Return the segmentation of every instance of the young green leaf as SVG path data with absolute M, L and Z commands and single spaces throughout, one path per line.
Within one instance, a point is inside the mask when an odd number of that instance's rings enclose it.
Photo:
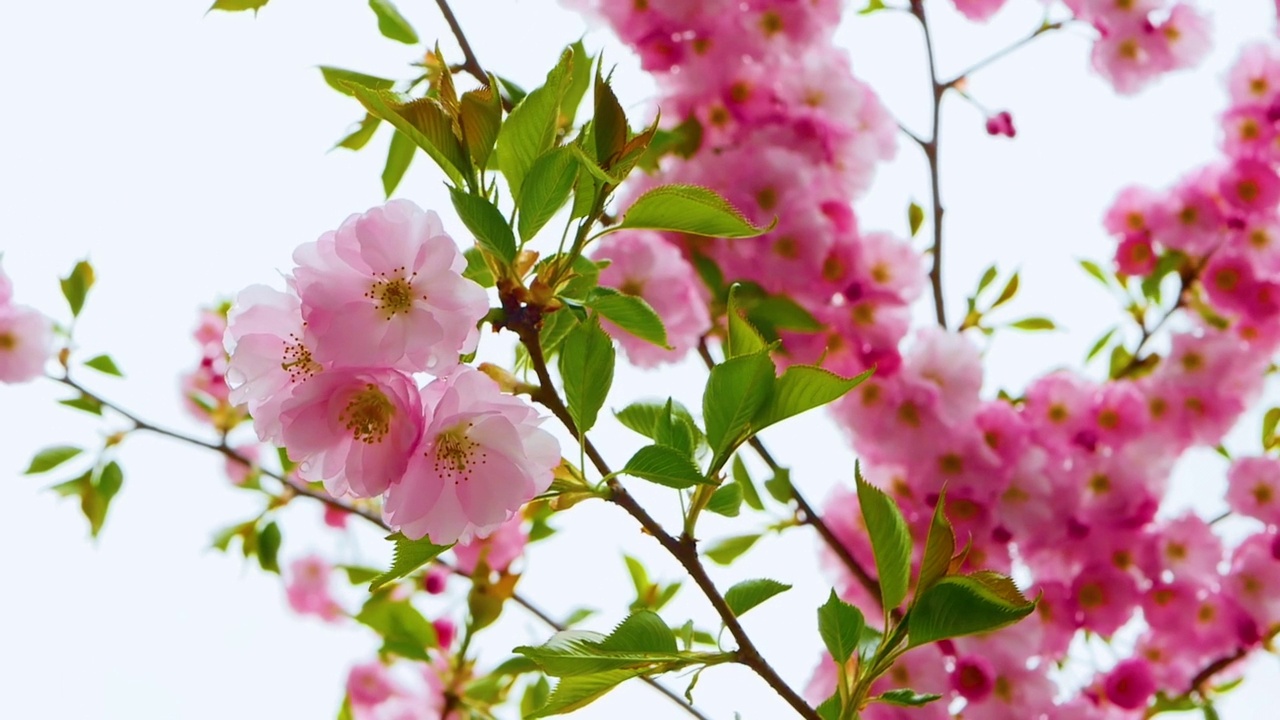
M 765 488 L 769 495 L 774 498 L 777 502 L 785 504 L 790 502 L 793 499 L 794 493 L 790 479 L 790 471 L 786 468 L 776 468 L 774 476 L 764 482 Z
M 611 167 L 623 149 L 628 139 L 629 130 L 626 115 L 612 89 L 597 66 L 595 82 L 595 110 L 592 132 L 596 151 L 595 156 L 600 162 L 601 166 L 607 169 Z
M 82 395 L 78 397 L 57 401 L 62 405 L 87 412 L 92 414 L 101 416 L 103 407 L 102 402 L 88 395 Z
M 276 522 L 269 522 L 258 535 L 258 558 L 260 566 L 264 571 L 279 573 L 280 569 L 278 563 L 279 551 L 282 540 L 280 528 Z
M 77 263 L 69 275 L 60 281 L 62 292 L 67 301 L 73 316 L 78 316 L 82 309 L 89 290 L 95 282 L 95 274 L 90 263 L 86 260 Z
M 1099 338 L 1090 349 L 1085 358 L 1086 362 L 1090 361 L 1100 352 L 1105 348 L 1107 344 L 1115 334 L 1119 328 L 1113 327 Z
M 394 86 L 394 81 L 389 79 L 374 76 L 354 71 L 328 66 L 318 66 L 325 81 L 330 87 L 345 95 L 354 97 L 354 92 L 349 88 L 352 84 L 375 90 L 388 90 Z
M 642 228 L 675 231 L 714 237 L 735 238 L 755 237 L 773 228 L 776 220 L 767 227 L 756 227 L 736 208 L 714 191 L 694 185 L 661 185 L 648 191 L 635 200 L 625 212 L 621 222 L 610 229 Z
M 757 329 L 745 318 L 739 299 L 742 286 L 736 283 L 730 287 L 726 311 L 728 330 L 728 335 L 725 351 L 727 357 L 731 358 L 758 353 L 766 350 L 768 345 Z
M 1082 259 L 1078 261 L 1081 267 L 1090 275 L 1096 279 L 1104 286 L 1109 288 L 1111 283 L 1107 275 L 1098 264 L 1086 259 Z
M 714 492 L 708 502 L 706 509 L 711 512 L 728 517 L 735 517 L 739 515 L 741 506 L 744 498 L 741 486 L 736 483 L 726 483 Z
M 385 195 L 390 198 L 401 181 L 412 161 L 416 148 L 414 142 L 405 134 L 397 130 L 394 134 L 389 145 L 387 159 L 381 177 Z
M 514 651 L 535 661 L 547 674 L 558 677 L 586 676 L 623 669 L 646 671 L 662 666 L 670 668 L 695 663 L 697 658 L 681 654 L 677 647 L 675 635 L 657 615 L 650 611 L 639 611 L 628 617 L 608 637 L 589 631 L 570 630 L 558 632 L 542 645 L 517 647 Z
M 862 514 L 871 542 L 880 584 L 882 605 L 886 613 L 899 607 L 906 596 L 911 569 L 912 543 L 905 519 L 893 500 L 881 490 L 866 482 L 862 476 L 859 467 L 855 466 L 857 493 Z
M 739 454 L 734 456 L 732 467 L 732 475 L 735 483 L 741 487 L 744 502 L 754 510 L 763 510 L 763 504 L 759 494 Z
M 499 167 L 506 179 L 514 197 L 520 197 L 524 179 L 537 158 L 553 146 L 557 132 L 561 102 L 570 85 L 572 68 L 575 61 L 572 49 L 566 49 L 555 68 L 548 73 L 545 84 L 526 95 L 512 111 L 500 129 L 495 150 Z
M 840 664 L 846 663 L 857 650 L 859 639 L 866 623 L 861 612 L 855 607 L 843 601 L 832 590 L 826 603 L 818 609 L 818 626 L 820 635 L 833 659 Z
M 561 102 L 559 123 L 561 127 L 572 127 L 575 122 L 577 111 L 586 92 L 592 81 L 592 71 L 594 58 L 588 53 L 581 39 L 569 46 L 573 53 L 574 58 L 570 81 Z
M 459 105 L 458 120 L 465 146 L 476 167 L 486 168 L 500 131 L 502 116 L 502 101 L 494 87 L 497 80 L 490 75 L 490 84 L 467 92 L 462 95 Z
M 612 384 L 616 354 L 611 340 L 601 327 L 597 319 L 593 318 L 588 322 L 579 324 L 567 334 L 561 348 L 558 366 L 570 414 L 580 434 L 588 432 L 594 425 Z
M 998 274 L 997 266 L 993 264 L 986 269 L 980 279 L 975 292 L 974 297 L 979 295 L 997 278 Z
M 369 5 L 377 17 L 379 30 L 384 37 L 406 44 L 415 44 L 419 42 L 419 38 L 413 27 L 400 13 L 394 4 L 388 0 L 369 0 Z
M 499 210 L 487 199 L 481 196 L 469 194 L 456 188 L 450 188 L 450 193 L 453 204 L 460 218 L 475 238 L 476 245 L 485 249 L 508 265 L 514 262 L 517 252 L 517 244 L 510 226 Z
M 72 446 L 54 446 L 42 450 L 35 455 L 24 474 L 29 475 L 46 472 L 81 454 L 82 449 Z
M 944 488 L 936 503 L 927 537 L 925 549 L 916 586 L 915 593 L 917 598 L 948 573 L 949 567 L 956 550 L 954 531 L 944 511 L 946 501 Z
M 807 310 L 789 297 L 774 294 L 762 297 L 751 305 L 746 314 L 747 319 L 768 339 L 776 339 L 778 330 L 790 330 L 800 332 L 818 332 L 826 327 Z
M 386 121 L 404 134 L 433 159 L 455 186 L 461 186 L 470 180 L 470 159 L 453 129 L 453 121 L 443 107 L 433 98 L 425 97 L 406 102 L 396 94 L 385 90 L 374 90 L 358 85 L 347 83 L 348 87 L 369 113 Z
M 375 630 L 383 639 L 382 652 L 389 652 L 412 660 L 429 661 L 428 649 L 438 647 L 438 639 L 433 625 L 406 600 L 392 600 L 385 595 L 377 595 L 366 602 L 360 613 L 354 617 L 357 621 Z
M 1044 331 L 1056 329 L 1056 326 L 1051 319 L 1040 317 L 1028 317 L 1010 323 L 1010 327 L 1017 329 L 1028 331 Z
M 521 240 L 528 241 L 537 233 L 567 201 L 577 176 L 578 162 L 568 148 L 554 148 L 537 159 L 529 169 L 518 203 L 519 214 L 518 225 Z
M 909 689 L 895 689 L 884 692 L 880 695 L 871 698 L 871 702 L 877 702 L 904 707 L 922 707 L 943 697 L 938 694 L 921 694 Z
M 1035 608 L 1035 603 L 1026 600 L 1008 578 L 991 573 L 976 573 L 968 575 L 954 575 L 943 578 L 917 598 L 910 614 L 908 642 L 911 647 L 960 636 L 988 632 L 1014 623 L 1030 614 Z
M 1019 272 L 1015 272 L 1008 281 L 1001 293 L 991 307 L 993 309 L 1011 300 L 1016 294 L 1019 288 Z
M 760 534 L 751 534 L 726 538 L 716 542 L 707 549 L 704 554 L 714 562 L 723 565 L 729 565 L 736 559 L 751 548 L 760 538 Z
M 624 556 L 624 561 L 627 567 L 629 575 L 633 583 L 637 596 L 642 596 L 647 593 L 652 584 L 649 578 L 647 571 L 640 561 L 630 556 Z
M 659 445 L 649 445 L 636 452 L 620 472 L 672 488 L 688 488 L 698 484 L 708 483 L 698 468 L 685 454 L 673 448 Z
M 924 211 L 917 203 L 911 202 L 908 208 L 908 217 L 910 237 L 915 237 L 923 223 L 925 218 Z
M 665 328 L 660 317 L 644 299 L 638 296 L 626 295 L 609 288 L 599 287 L 593 289 L 584 302 L 586 306 L 596 310 L 599 314 L 630 334 L 664 348 L 668 348 Z
M 1280 425 L 1280 407 L 1273 407 L 1266 412 L 1262 426 L 1262 446 L 1264 450 L 1270 450 L 1277 444 L 1276 430 L 1278 425 Z
M 766 353 L 730 358 L 711 370 L 703 397 L 703 413 L 708 441 L 714 454 L 709 472 L 715 472 L 726 462 L 730 454 L 750 433 L 752 420 L 772 395 L 775 382 L 774 365 Z
M 761 604 L 776 595 L 790 589 L 792 586 L 770 579 L 753 579 L 737 583 L 724 593 L 725 602 L 733 612 L 735 616 L 740 617 L 751 609 Z
M 426 537 L 419 540 L 411 540 L 398 533 L 393 536 L 395 544 L 392 567 L 372 581 L 370 589 L 376 590 L 389 583 L 407 576 L 453 546 L 451 545 L 435 545 Z
M 270 0 L 216 0 L 208 10 L 217 10 L 231 12 L 253 10 L 256 14 L 259 9 L 267 4 Z
M 341 139 L 334 147 L 340 147 L 354 151 L 358 151 L 367 145 L 374 135 L 381 123 L 381 119 L 374 115 L 367 113 L 355 129 Z
M 796 415 L 837 400 L 873 374 L 874 368 L 850 378 L 845 378 L 817 366 L 793 365 L 786 369 L 773 386 L 773 391 L 767 402 L 762 406 L 753 421 L 753 428 L 759 430 Z
M 479 248 L 473 246 L 465 250 L 463 254 L 467 262 L 467 266 L 463 272 L 463 276 L 486 288 L 494 287 L 495 281 L 493 274 L 483 254 Z
M 530 720 L 567 713 L 584 707 L 605 694 L 622 682 L 641 675 L 644 671 L 624 669 L 588 675 L 562 678 L 551 693 L 546 704 L 532 714 L 524 716 Z

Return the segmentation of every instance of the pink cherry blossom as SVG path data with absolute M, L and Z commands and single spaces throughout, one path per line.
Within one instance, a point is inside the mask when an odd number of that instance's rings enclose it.
M 1280 460 L 1273 457 L 1246 457 L 1235 460 L 1228 472 L 1228 486 L 1226 500 L 1233 511 L 1259 520 L 1270 525 L 1280 525 Z
M 321 362 L 353 367 L 392 367 L 408 372 L 424 371 L 439 375 L 456 365 L 459 355 L 474 350 L 478 340 L 477 322 L 489 311 L 486 293 L 478 284 L 460 275 L 467 263 L 433 211 L 424 212 L 408 200 L 393 200 L 362 215 L 351 215 L 340 228 L 298 248 L 294 253 L 296 282 L 304 319 L 316 340 L 315 355 Z
M 457 567 L 469 575 L 473 573 L 479 561 L 483 559 L 490 570 L 505 573 L 513 562 L 521 556 L 528 541 L 528 536 L 523 525 L 523 518 L 515 514 L 484 539 L 474 538 L 469 542 L 460 542 L 453 548 Z
M 291 562 L 285 578 L 286 597 L 290 606 L 295 612 L 305 615 L 315 615 L 328 622 L 336 622 L 343 614 L 342 609 L 333 598 L 330 593 L 329 579 L 332 572 L 332 566 L 318 555 L 310 555 Z
M 956 8 L 969 19 L 975 21 L 985 21 L 1002 8 L 1006 0 L 953 0 Z
M 13 289 L 12 281 L 4 271 L 2 263 L 0 266 L 0 308 L 12 303 Z
M 1114 705 L 1127 710 L 1146 708 L 1148 702 L 1155 693 L 1157 686 L 1149 663 L 1139 658 L 1131 658 L 1120 662 L 1107 674 L 1104 684 L 1106 699 Z
M 43 374 L 45 364 L 51 355 L 53 346 L 52 323 L 47 317 L 35 310 L 25 306 L 9 304 L 0 306 L 0 383 L 23 383 L 39 377 Z
M 1219 188 L 1223 198 L 1228 204 L 1245 213 L 1254 213 L 1274 210 L 1280 198 L 1280 179 L 1269 164 L 1252 158 L 1239 158 L 1221 176 Z
M 375 497 L 402 478 L 425 424 L 419 389 L 410 377 L 393 370 L 334 370 L 327 371 L 296 387 L 293 394 L 280 408 L 281 437 L 291 459 L 300 463 L 299 473 L 306 480 L 323 480 L 327 490 L 337 498 L 349 493 L 357 497 Z
M 522 400 L 500 392 L 496 383 L 484 374 L 464 365 L 424 387 L 421 400 L 431 416 L 402 480 L 390 485 L 383 510 L 388 522 L 413 539 L 428 537 L 433 543 L 444 544 L 486 537 L 512 516 L 525 502 L 547 489 L 560 459 L 558 442 L 540 426 L 539 414 Z
M 957 659 L 951 678 L 952 688 L 962 697 L 972 702 L 981 702 L 990 694 L 993 688 L 995 672 L 989 661 L 979 655 L 967 655 Z
M 600 284 L 643 299 L 657 312 L 666 329 L 669 350 L 632 335 L 606 319 L 601 320 L 603 328 L 619 342 L 630 361 L 639 367 L 652 367 L 661 363 L 677 361 L 698 344 L 698 340 L 711 326 L 706 302 L 701 295 L 701 282 L 693 268 L 676 247 L 666 242 L 656 233 L 646 231 L 619 232 L 605 239 L 594 253 L 595 260 L 608 259 L 612 263 L 601 271 Z
M 379 705 L 391 697 L 402 692 L 382 662 L 374 660 L 369 662 L 356 665 L 350 669 L 346 686 L 347 694 L 354 708 L 364 708 Z
M 256 444 L 237 445 L 232 448 L 240 457 L 249 460 L 251 464 L 247 465 L 239 460 L 231 457 L 227 457 L 224 466 L 224 471 L 231 483 L 238 486 L 244 485 L 251 476 L 257 472 L 261 453 L 260 446 Z
M 263 285 L 251 285 L 239 293 L 229 313 L 226 341 L 231 356 L 226 371 L 226 380 L 231 389 L 227 399 L 232 405 L 247 405 L 259 437 L 265 441 L 280 442 L 282 433 L 280 418 L 281 405 L 290 398 L 295 388 L 321 373 L 325 368 L 314 357 L 316 338 L 306 327 L 301 315 L 300 302 L 296 295 L 278 291 Z

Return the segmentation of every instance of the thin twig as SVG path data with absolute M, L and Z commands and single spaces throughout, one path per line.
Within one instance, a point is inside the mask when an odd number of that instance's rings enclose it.
M 87 398 L 127 419 L 133 426 L 133 430 L 148 432 L 219 453 L 236 462 L 256 469 L 261 474 L 279 481 L 297 495 L 305 496 L 342 511 L 359 517 L 387 533 L 394 530 L 377 514 L 369 510 L 357 507 L 313 488 L 298 480 L 255 465 L 253 461 L 222 442 L 215 443 L 153 424 L 90 391 L 68 376 L 58 377 L 49 378 L 71 388 Z M 518 593 L 514 593 L 510 599 L 555 631 L 564 631 L 566 627 L 532 602 Z M 679 705 L 691 716 L 700 720 L 710 720 L 674 691 L 664 686 L 651 677 L 641 677 L 642 680 Z M 457 575 L 471 579 L 468 574 L 438 559 L 437 562 Z
M 911 13 L 919 22 L 922 28 L 928 61 L 932 95 L 931 134 L 928 140 L 917 139 L 923 150 L 929 163 L 932 201 L 933 241 L 931 250 L 932 262 L 929 274 L 933 296 L 936 323 L 941 327 L 947 328 L 942 279 L 943 243 L 943 209 L 940 196 L 939 147 L 940 114 L 941 102 L 948 86 L 939 82 L 933 43 L 922 0 L 911 0 Z
M 1050 23 L 1045 22 L 1033 32 L 1012 44 L 977 62 L 951 79 L 941 84 L 945 88 L 953 88 L 968 77 L 1001 59 L 1024 47 L 1045 33 L 1062 28 L 1065 24 L 1064 20 Z
M 451 8 L 447 0 L 435 0 L 439 9 L 459 45 L 464 57 L 464 61 L 460 67 L 484 85 L 489 85 L 489 77 L 479 62 L 465 34 Z
M 541 385 L 540 389 L 532 397 L 555 415 L 572 435 L 581 438 L 586 452 L 601 475 L 610 478 L 607 483 L 611 491 L 609 500 L 626 511 L 679 562 L 707 598 L 738 645 L 735 661 L 750 668 L 759 676 L 802 717 L 808 720 L 821 720 L 816 711 L 793 689 L 783 680 L 760 653 L 707 573 L 698 554 L 696 540 L 687 536 L 676 537 L 667 532 L 634 498 L 613 475 L 608 465 L 577 427 L 556 391 L 545 361 L 537 328 L 526 324 L 512 327 L 528 351 L 530 360 Z

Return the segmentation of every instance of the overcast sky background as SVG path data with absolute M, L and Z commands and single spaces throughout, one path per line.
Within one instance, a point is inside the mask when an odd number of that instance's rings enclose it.
M 0 67 L 6 68 L 6 102 L 0 116 L 0 248 L 20 301 L 66 319 L 56 279 L 82 257 L 92 258 L 99 276 L 76 335 L 84 357 L 110 351 L 129 377 L 124 382 L 81 374 L 97 391 L 154 421 L 199 434 L 178 404 L 177 375 L 198 360 L 190 335 L 198 309 L 255 282 L 278 282 L 294 247 L 383 200 L 380 184 L 386 129 L 362 153 L 326 152 L 362 114 L 355 102 L 326 88 L 314 66 L 326 64 L 403 78 L 420 50 L 384 40 L 363 1 L 307 3 L 276 0 L 258 16 L 208 14 L 198 2 L 72 2 L 11 4 L 0 24 Z M 99 541 L 91 543 L 77 505 L 41 489 L 73 475 L 69 470 L 38 478 L 20 476 L 34 450 L 54 444 L 98 445 L 105 429 L 92 418 L 54 405 L 64 394 L 47 382 L 0 389 L 0 477 L 8 497 L 0 506 L 0 689 L 6 717 L 86 719 L 332 718 L 349 665 L 372 657 L 376 640 L 358 626 L 333 627 L 289 614 L 278 579 L 207 548 L 214 529 L 256 515 L 257 501 L 226 486 L 217 457 L 155 437 L 132 437 L 118 455 L 127 477 Z M 992 258 L 1006 271 L 1022 268 L 1023 289 L 1005 317 L 1050 314 L 1065 330 L 1054 334 L 1000 334 L 990 345 L 986 393 L 1017 388 L 1051 368 L 1077 364 L 1093 341 L 1120 317 L 1113 301 L 1075 266 L 1075 258 L 1107 259 L 1113 250 L 1099 219 L 1118 189 L 1133 182 L 1166 187 L 1182 173 L 1216 157 L 1223 74 L 1243 45 L 1273 36 L 1275 6 L 1266 0 L 1212 3 L 1216 50 L 1198 71 L 1169 76 L 1136 98 L 1121 98 L 1087 70 L 1090 31 L 1074 28 L 1054 34 L 974 77 L 970 89 L 986 106 L 1012 111 L 1020 134 L 1014 141 L 986 137 L 981 113 L 953 98 L 944 110 L 943 190 L 948 212 L 947 301 L 954 316 Z M 621 549 L 647 560 L 655 576 L 675 580 L 680 571 L 615 508 L 589 502 L 555 521 L 566 531 L 532 553 L 521 590 L 559 617 L 582 605 L 602 611 L 586 626 L 606 630 L 631 600 Z M 533 87 L 564 46 L 586 32 L 587 44 L 618 64 L 617 92 L 635 119 L 652 108 L 652 84 L 610 35 L 546 0 L 459 0 L 456 9 L 484 65 Z M 745 624 L 788 682 L 802 687 L 819 655 L 814 612 L 827 592 L 810 534 L 798 531 L 762 542 L 739 567 L 713 571 L 721 588 L 748 577 L 770 576 L 797 586 L 751 614 Z M 907 15 L 852 16 L 838 34 L 858 73 L 908 126 L 923 131 L 929 110 L 924 58 L 917 26 Z M 839 432 L 818 412 L 765 434 L 806 495 L 817 501 L 851 478 L 853 458 Z M 979 27 L 958 18 L 947 3 L 930 2 L 942 72 L 947 77 L 1039 25 L 1041 4 L 1015 0 L 990 23 Z M 857 208 L 863 228 L 905 231 L 907 203 L 928 197 L 926 168 L 918 150 L 905 142 Z M 319 527 L 320 509 L 301 502 L 284 512 L 284 560 L 317 550 L 341 562 L 385 563 L 386 547 L 369 533 L 354 541 Z M 711 717 L 775 718 L 788 712 L 762 682 L 740 668 L 715 668 L 699 681 L 697 699 Z M 609 407 L 619 408 L 660 385 L 695 407 L 704 371 L 688 362 L 661 374 L 619 369 Z M 1223 462 L 1204 452 L 1184 464 L 1169 512 L 1191 505 L 1211 516 L 1221 509 Z M 1278 662 L 1268 656 L 1257 661 L 1245 686 L 1220 704 L 1225 720 L 1273 718 Z M 637 682 L 578 714 L 593 718 L 673 715 L 662 699 Z M 397 194 L 439 211 L 463 243 L 437 171 L 420 154 Z M 492 663 L 512 644 L 545 640 L 547 630 L 512 606 L 485 646 Z M 400 2 L 426 43 L 439 37 L 447 57 L 460 57 L 433 3 Z M 663 615 L 673 623 L 712 617 L 697 590 L 686 589 Z M 606 423 L 598 437 L 608 457 L 622 460 L 639 442 L 614 423 Z M 1256 452 L 1258 418 L 1251 416 L 1228 444 L 1238 453 Z M 637 488 L 642 500 L 668 521 L 679 512 L 671 495 Z M 704 531 L 712 538 L 750 530 L 710 517 Z M 428 609 L 461 617 L 462 600 L 445 598 Z M 510 357 L 500 340 L 485 352 L 499 361 Z

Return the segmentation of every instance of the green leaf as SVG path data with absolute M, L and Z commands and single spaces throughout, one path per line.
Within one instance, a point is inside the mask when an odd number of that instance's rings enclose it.
M 373 137 L 381 122 L 380 118 L 374 115 L 366 113 L 364 119 L 360 121 L 358 127 L 347 135 L 335 145 L 335 148 L 340 147 L 355 151 L 362 149 Z
M 531 715 L 525 716 L 531 720 L 571 712 L 586 706 L 611 690 L 619 684 L 642 674 L 643 670 L 615 670 L 584 676 L 566 677 L 560 680 L 544 706 Z
M 882 0 L 869 0 L 868 5 L 862 9 L 858 11 L 858 15 L 868 15 L 880 10 L 886 9 L 886 6 Z M 840 709 L 837 706 L 837 711 Z
M 375 568 L 349 565 L 343 565 L 338 567 L 345 572 L 348 578 L 349 583 L 353 585 L 361 585 L 370 583 L 383 572 Z
M 908 213 L 908 217 L 910 237 L 915 237 L 923 223 L 925 217 L 923 209 L 917 204 L 913 202 L 909 204 Z
M 495 205 L 484 197 L 470 194 L 456 188 L 450 188 L 450 194 L 455 208 L 463 222 L 475 238 L 476 245 L 492 253 L 508 265 L 513 263 L 517 254 L 517 244 L 510 226 Z
M 775 338 L 778 330 L 791 330 L 801 332 L 818 332 L 826 327 L 808 311 L 789 297 L 774 294 L 762 297 L 747 310 L 747 317 L 761 333 Z
M 624 426 L 651 439 L 658 445 L 664 445 L 680 451 L 687 457 L 692 458 L 701 438 L 701 434 L 688 410 L 669 398 L 665 404 L 637 402 L 614 414 Z
M 618 652 L 677 653 L 677 643 L 674 633 L 656 613 L 648 611 L 639 611 L 625 618 L 600 645 L 602 650 Z
M 93 414 L 101 416 L 103 406 L 101 401 L 87 395 L 81 395 L 81 396 L 64 400 L 59 400 L 59 404 Z
M 1035 603 L 1027 601 L 1008 578 L 992 573 L 975 573 L 968 575 L 954 575 L 943 578 L 917 598 L 909 619 L 909 646 L 913 647 L 950 638 L 991 631 L 1014 623 L 1030 614 L 1035 608 Z
M 759 430 L 791 417 L 837 400 L 873 374 L 873 368 L 851 378 L 844 378 L 820 367 L 804 365 L 792 365 L 786 369 L 773 386 L 773 392 L 753 421 L 754 429 Z
M 647 571 L 639 560 L 630 556 L 624 556 L 624 560 L 638 597 L 643 596 L 647 593 L 652 584 L 649 578 Z
M 1111 284 L 1106 273 L 1095 263 L 1086 259 L 1082 259 L 1078 261 L 1081 267 L 1090 275 L 1099 281 L 1105 287 L 1109 288 Z
M 751 432 L 751 421 L 768 401 L 775 385 L 774 366 L 767 354 L 760 353 L 730 359 L 714 367 L 710 372 L 703 399 L 703 413 L 708 441 L 713 452 L 713 458 L 709 473 L 713 473 L 720 468 L 732 452 Z
M 838 664 L 844 664 L 857 651 L 859 639 L 865 626 L 865 621 L 861 612 L 855 607 L 841 600 L 832 589 L 826 603 L 818 609 L 818 624 L 819 632 L 828 651 Z
M 728 565 L 752 547 L 760 538 L 760 534 L 751 534 L 731 537 L 715 542 L 703 553 L 712 561 L 722 565 Z
M 99 493 L 106 502 L 110 502 L 123 486 L 123 472 L 117 462 L 113 461 L 106 464 L 98 476 L 96 485 Z
M 786 468 L 777 468 L 773 477 L 763 483 L 766 490 L 777 502 L 785 504 L 790 502 L 794 494 L 790 478 L 790 471 Z
M 497 80 L 490 75 L 490 84 L 464 93 L 459 103 L 458 121 L 466 147 L 476 167 L 486 168 L 500 132 L 502 119 L 502 99 L 494 89 Z
M 637 161 L 638 166 L 649 173 L 658 170 L 660 159 L 670 153 L 686 159 L 693 156 L 701 146 L 703 131 L 702 126 L 696 115 L 691 115 L 675 127 L 668 130 L 659 129 L 641 157 Z
M 725 351 L 727 357 L 731 358 L 758 353 L 768 349 L 768 345 L 757 329 L 744 318 L 739 299 L 742 286 L 736 283 L 730 287 L 726 311 L 728 330 L 728 335 Z
M 77 263 L 69 275 L 60 281 L 62 292 L 68 303 L 73 316 L 78 316 L 82 309 L 88 292 L 95 282 L 95 274 L 90 263 L 86 260 Z
M 732 467 L 732 473 L 734 481 L 741 488 L 743 499 L 748 506 L 755 510 L 763 510 L 763 504 L 760 496 L 739 454 L 734 456 Z
M 46 472 L 81 454 L 83 449 L 72 446 L 53 446 L 40 451 L 34 457 L 24 474 L 29 475 Z
M 377 17 L 379 30 L 384 37 L 407 44 L 415 44 L 419 42 L 419 38 L 413 27 L 400 13 L 394 4 L 388 0 L 369 0 L 369 5 Z
M 559 124 L 563 127 L 570 127 L 574 125 L 578 109 L 587 89 L 591 85 L 592 77 L 593 57 L 587 53 L 585 46 L 580 38 L 569 46 L 573 53 L 574 60 L 570 80 L 561 102 Z
M 1112 380 L 1118 378 L 1121 373 L 1125 371 L 1133 360 L 1133 356 L 1123 344 L 1117 344 L 1112 350 L 1109 362 L 1109 376 Z
M 403 578 L 432 560 L 453 545 L 438 545 L 431 543 L 428 537 L 418 540 L 411 540 L 398 533 L 391 538 L 395 543 L 392 567 L 372 581 L 370 589 L 376 590 L 391 582 Z
M 673 448 L 660 445 L 651 445 L 642 448 L 635 453 L 620 472 L 668 487 L 681 489 L 708 482 L 695 464 L 684 454 Z
M 578 161 L 567 148 L 555 148 L 538 158 L 529 169 L 518 202 L 518 226 L 521 239 L 527 241 L 535 236 L 538 232 L 566 202 L 577 178 Z
M 355 720 L 354 712 L 349 694 L 346 694 L 344 698 L 338 714 L 336 720 Z
M 776 595 L 790 589 L 792 586 L 770 579 L 753 579 L 737 583 L 724 593 L 725 602 L 733 612 L 735 616 L 740 617 L 751 609 L 761 604 Z
M 1100 352 L 1105 348 L 1107 344 L 1117 331 L 1118 327 L 1113 327 L 1109 330 L 1097 340 L 1088 352 L 1086 356 L 1086 362 L 1090 361 Z
M 1019 273 L 1015 272 L 1008 281 L 1001 293 L 991 307 L 993 309 L 1011 300 L 1016 294 L 1019 288 Z
M 944 487 L 936 503 L 926 541 L 926 545 L 919 572 L 915 593 L 917 598 L 948 573 L 952 559 L 956 552 L 954 531 L 948 519 L 945 515 L 946 495 Z
M 596 151 L 595 156 L 603 168 L 611 168 L 621 153 L 628 139 L 629 131 L 627 118 L 615 94 L 603 76 L 599 67 L 597 67 L 594 90 L 595 100 L 594 116 L 592 126 L 592 133 Z
M 479 248 L 473 246 L 464 251 L 464 256 L 467 262 L 467 266 L 463 273 L 463 276 L 486 288 L 494 287 L 495 281 L 493 274 Z
M 270 0 L 216 0 L 208 10 L 216 10 L 232 12 L 252 10 L 256 13 L 259 9 L 267 4 Z
M 408 659 L 427 661 L 431 660 L 428 649 L 438 647 L 438 639 L 433 625 L 415 608 L 406 600 L 392 600 L 384 595 L 377 595 L 366 602 L 360 613 L 355 616 L 355 620 L 375 630 L 384 640 L 382 652 L 389 652 Z
M 516 647 L 514 652 L 531 658 L 549 675 L 557 677 L 587 676 L 623 669 L 636 670 L 642 672 L 664 666 L 668 669 L 697 662 L 697 658 L 682 653 L 678 650 L 674 633 L 655 613 L 646 610 L 634 613 L 625 620 L 608 637 L 590 631 L 570 630 L 558 632 L 542 645 L 536 647 L 526 646 Z
M 892 705 L 906 707 L 922 707 L 943 697 L 938 694 L 921 694 L 909 689 L 893 689 L 885 692 L 878 696 L 871 698 L 871 702 L 879 702 Z
M 711 512 L 728 517 L 737 517 L 740 513 L 742 503 L 744 498 L 741 486 L 736 483 L 727 483 L 714 492 L 708 502 L 706 509 Z
M 589 322 L 580 324 L 568 333 L 561 348 L 558 366 L 570 414 L 574 421 L 580 435 L 589 431 L 594 425 L 612 384 L 616 355 L 611 340 L 601 327 L 597 319 L 593 318 Z
M 1277 441 L 1276 434 L 1276 429 L 1280 422 L 1280 407 L 1273 407 L 1266 412 L 1262 426 L 1262 445 L 1264 450 L 1268 450 L 1275 446 Z
M 586 306 L 596 310 L 599 314 L 630 334 L 664 348 L 668 348 L 666 331 L 660 317 L 642 297 L 627 295 L 605 287 L 596 287 L 584 302 Z
M 411 163 L 416 149 L 414 142 L 404 133 L 396 130 L 389 145 L 387 159 L 381 177 L 385 195 L 389 198 L 398 186 Z
M 838 692 L 823 702 L 815 709 L 821 720 L 841 720 L 842 703 Z M 872 0 L 873 4 L 881 0 Z M 859 14 L 865 14 L 865 10 Z
M 881 490 L 866 482 L 861 475 L 860 468 L 855 465 L 855 471 L 859 503 L 872 545 L 880 585 L 882 605 L 887 613 L 899 607 L 906 596 L 911 569 L 912 542 L 904 517 L 892 499 Z
M 530 717 L 536 711 L 547 704 L 551 689 L 545 676 L 540 675 L 527 685 L 520 704 L 521 712 L 521 717 Z
M 346 85 L 369 113 L 386 121 L 403 133 L 434 160 L 455 186 L 462 186 L 469 177 L 471 165 L 470 160 L 453 128 L 453 121 L 441 105 L 433 98 L 425 97 L 406 102 L 396 94 L 385 90 L 374 90 L 353 84 Z
M 621 221 L 610 230 L 633 228 L 674 231 L 714 237 L 731 238 L 755 237 L 774 228 L 777 219 L 767 227 L 756 227 L 736 208 L 714 191 L 699 186 L 674 184 L 655 187 L 638 197 L 625 212 Z
M 1028 317 L 1010 323 L 1010 327 L 1022 330 L 1031 331 L 1046 331 L 1056 329 L 1056 326 L 1050 319 L 1041 317 Z
M 524 179 L 536 160 L 555 144 L 561 102 L 569 87 L 574 59 L 572 49 L 566 49 L 555 68 L 548 74 L 545 84 L 529 93 L 514 108 L 499 132 L 496 149 L 498 165 L 506 179 L 513 196 L 520 197 Z
M 351 89 L 350 85 L 357 85 L 373 90 L 388 90 L 394 86 L 394 81 L 389 79 L 374 76 L 354 71 L 328 66 L 318 66 L 325 81 L 330 87 L 345 95 L 354 97 L 355 93 Z
M 998 274 L 997 266 L 993 264 L 986 269 L 980 279 L 974 295 L 976 297 L 997 278 Z
M 279 551 L 282 540 L 280 528 L 276 522 L 271 522 L 259 533 L 258 544 L 258 558 L 261 569 L 279 574 L 280 570 L 278 563 Z

